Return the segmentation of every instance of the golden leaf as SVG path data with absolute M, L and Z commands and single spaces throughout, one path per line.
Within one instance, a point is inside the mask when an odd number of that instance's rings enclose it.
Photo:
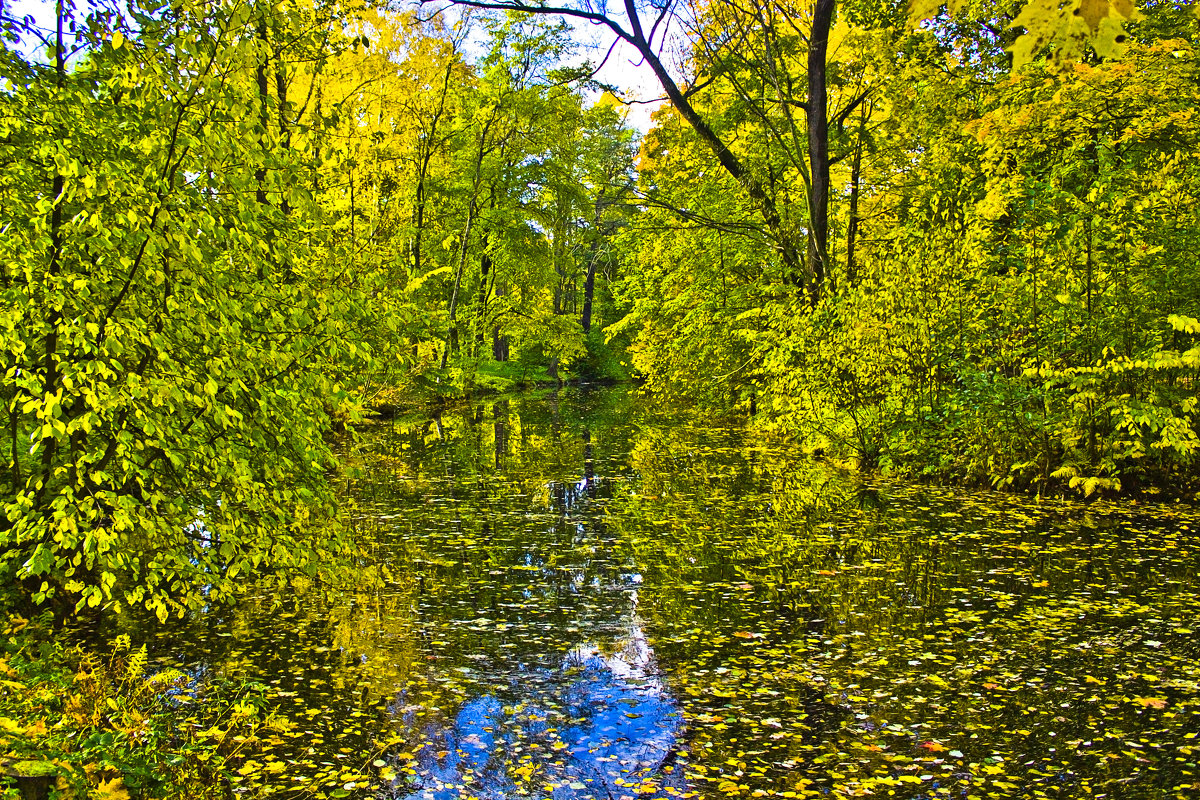
M 94 800 L 130 800 L 130 796 L 124 787 L 122 778 L 118 777 L 107 781 L 102 782 L 97 788 Z
M 1164 698 L 1150 697 L 1141 697 L 1139 698 L 1132 698 L 1134 703 L 1143 707 L 1161 710 L 1166 707 L 1166 701 Z

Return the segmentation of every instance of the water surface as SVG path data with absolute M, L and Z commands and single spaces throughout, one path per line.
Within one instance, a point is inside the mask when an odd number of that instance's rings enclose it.
M 301 585 L 288 597 L 257 597 L 161 630 L 151 646 L 161 661 L 206 674 L 253 678 L 269 685 L 282 722 L 243 768 L 246 793 L 429 799 L 526 797 L 577 800 L 647 797 L 1196 797 L 1200 786 L 1195 750 L 1200 724 L 1196 512 L 1190 507 L 1043 502 L 862 480 L 738 429 L 678 412 L 651 411 L 623 389 L 493 401 L 433 419 L 377 422 L 347 454 L 346 490 L 363 543 L 362 585 L 332 593 Z

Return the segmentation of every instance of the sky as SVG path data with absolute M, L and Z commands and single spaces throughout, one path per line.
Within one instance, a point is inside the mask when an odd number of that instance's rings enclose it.
M 614 52 L 597 76 L 598 80 L 617 86 L 626 91 L 621 99 L 643 101 L 628 106 L 628 123 L 643 133 L 647 132 L 651 126 L 650 115 L 664 103 L 662 89 L 648 66 L 639 63 L 638 54 L 622 42 L 619 50 Z
M 621 99 L 639 101 L 628 106 L 627 123 L 643 133 L 649 130 L 651 114 L 662 105 L 662 90 L 649 67 L 641 63 L 637 52 L 624 43 L 619 43 L 596 77 L 601 82 L 612 85 L 621 90 Z M 53 26 L 54 0 L 0 0 L 6 12 L 13 17 L 31 15 L 48 29 Z M 611 42 L 597 26 L 575 22 L 577 40 L 582 45 L 580 56 L 599 63 Z
M 635 49 L 623 42 L 619 42 L 605 61 L 605 56 L 614 38 L 609 29 L 577 19 L 568 19 L 574 30 L 573 38 L 579 46 L 575 61 L 589 60 L 594 64 L 605 63 L 595 77 L 598 81 L 618 88 L 621 99 L 634 102 L 627 106 L 629 124 L 643 133 L 649 130 L 651 114 L 665 102 L 661 87 L 648 66 L 644 64 Z M 440 5 L 443 13 L 452 18 L 457 18 L 459 10 L 448 1 Z M 483 54 L 485 47 L 483 42 L 477 41 L 467 46 L 469 56 L 472 48 L 477 48 L 479 56 Z

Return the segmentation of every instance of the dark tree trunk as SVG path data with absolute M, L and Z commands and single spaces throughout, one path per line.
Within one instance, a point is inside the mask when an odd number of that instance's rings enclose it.
M 594 290 L 597 261 L 595 247 L 588 263 L 584 287 L 584 296 L 581 320 L 582 329 L 585 337 L 590 334 L 592 319 Z
M 481 183 L 482 162 L 485 154 L 487 139 L 495 117 L 493 116 L 485 125 L 479 136 L 474 162 L 474 170 L 472 192 L 467 210 L 467 215 L 461 241 L 455 277 L 449 302 L 449 316 L 448 347 L 444 350 L 440 366 L 443 370 L 447 367 L 449 355 L 453 352 L 457 355 L 459 338 L 457 319 L 458 302 L 472 229 L 478 209 L 477 205 Z
M 856 266 L 856 245 L 860 224 L 858 215 L 859 197 L 861 177 L 861 161 L 863 145 L 862 140 L 862 130 L 860 129 L 858 140 L 855 147 L 851 165 L 849 212 L 847 227 L 846 275 L 848 287 L 852 288 L 857 285 Z
M 449 59 L 443 76 L 437 108 L 430 121 L 427 133 L 419 138 L 422 147 L 417 176 L 414 201 L 413 221 L 415 230 L 410 246 L 414 272 L 419 276 L 422 272 L 422 254 L 427 196 L 426 186 L 431 163 L 436 147 L 438 129 L 446 108 L 446 102 L 455 64 L 454 59 Z
M 492 336 L 492 351 L 494 360 L 501 362 L 505 362 L 509 360 L 510 354 L 509 341 L 507 336 L 501 334 L 499 326 L 497 326 L 493 329 Z
M 493 261 L 488 250 L 490 234 L 483 235 L 480 262 L 480 282 L 479 287 L 476 332 L 476 342 L 480 349 L 485 342 L 488 301 L 491 290 L 489 279 L 492 273 Z
M 275 72 L 276 94 L 278 105 L 278 123 L 280 135 L 280 146 L 286 148 L 290 146 L 290 140 L 287 116 L 287 88 L 286 67 L 280 55 L 277 54 L 275 62 Z M 286 216 L 290 214 L 290 207 L 285 193 L 281 193 L 280 206 L 281 212 Z
M 807 127 L 810 167 L 812 180 L 810 199 L 810 225 L 808 255 L 813 284 L 810 288 L 810 295 L 814 304 L 820 297 L 827 274 L 828 240 L 829 172 L 826 64 L 829 36 L 836 0 L 816 0 L 808 58 L 808 122 Z
M 501 362 L 505 362 L 509 360 L 510 354 L 509 342 L 508 337 L 501 333 L 501 329 L 499 325 L 495 325 L 492 330 L 492 352 L 494 360 Z M 503 282 L 495 283 L 494 293 L 497 298 L 505 296 L 507 290 Z
M 63 240 L 63 210 L 65 179 L 55 162 L 51 185 L 50 244 L 48 272 L 51 278 L 56 278 L 62 270 Z M 63 319 L 62 309 L 52 305 L 47 320 L 42 368 L 44 373 L 42 391 L 46 397 L 54 394 L 59 387 L 60 377 L 58 368 L 59 328 Z M 55 73 L 55 85 L 61 91 L 66 87 L 66 55 L 64 31 L 66 8 L 63 0 L 59 0 L 56 6 Z M 37 493 L 37 503 L 41 502 L 48 490 L 54 459 L 57 454 L 57 441 L 53 435 L 41 437 L 41 470 L 43 482 Z M 19 460 L 14 450 L 14 472 L 19 475 Z M 62 136 L 65 140 L 65 132 L 61 132 Z
M 794 279 L 803 280 L 801 256 L 794 237 L 785 224 L 772 196 L 720 138 L 697 111 L 672 77 L 651 43 L 654 31 L 648 39 L 642 27 L 635 0 L 624 0 L 624 10 L 633 30 L 617 34 L 636 49 L 655 75 L 672 105 L 712 151 L 725 171 L 738 182 L 758 207 L 769 232 L 775 240 L 786 274 Z M 828 19 L 822 49 L 822 58 L 827 47 Z M 830 18 L 834 0 L 817 0 L 828 5 Z M 610 29 L 620 31 L 616 25 L 608 22 Z M 825 73 L 822 67 L 822 82 Z
M 414 275 L 419 277 L 422 273 L 422 242 L 425 223 L 425 213 L 426 199 L 425 182 L 432 153 L 425 153 L 422 159 L 418 174 L 415 192 L 413 217 L 414 231 L 410 244 L 410 251 L 413 264 Z
M 268 116 L 269 86 L 267 72 L 268 65 L 267 48 L 269 41 L 267 24 L 265 18 L 258 22 L 256 32 L 262 51 L 256 64 L 255 72 L 256 82 L 260 105 L 260 124 L 262 128 L 261 140 L 265 147 L 266 141 L 266 133 L 268 125 Z M 256 199 L 259 204 L 267 205 L 267 196 L 265 188 L 266 172 L 265 168 L 261 167 L 255 170 L 256 190 Z M 259 272 L 262 279 L 262 264 L 260 260 Z

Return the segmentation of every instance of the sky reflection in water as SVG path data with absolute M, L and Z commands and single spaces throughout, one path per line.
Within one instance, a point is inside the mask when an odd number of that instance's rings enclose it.
M 608 586 L 582 568 L 569 571 L 572 592 L 586 589 L 609 597 L 614 618 L 607 625 L 622 631 L 607 646 L 591 641 L 578 645 L 565 656 L 557 670 L 524 666 L 507 674 L 506 703 L 494 694 L 483 694 L 463 704 L 449 723 L 416 723 L 423 745 L 416 754 L 415 790 L 406 796 L 412 800 L 457 800 L 464 791 L 477 798 L 496 800 L 526 793 L 534 780 L 556 800 L 621 797 L 652 776 L 659 778 L 653 790 L 641 794 L 649 799 L 683 787 L 682 771 L 672 778 L 669 764 L 674 758 L 682 725 L 680 709 L 661 675 L 637 612 L 639 574 L 623 574 L 620 581 Z M 544 486 L 549 505 L 573 531 L 576 545 L 591 539 L 593 521 L 587 516 L 565 520 L 597 497 L 603 482 L 589 456 L 579 480 L 553 481 Z M 544 566 L 527 553 L 524 564 L 536 570 Z
M 594 644 L 579 646 L 567 656 L 559 675 L 523 683 L 525 692 L 516 686 L 518 703 L 507 706 L 493 694 L 475 698 L 461 707 L 450 726 L 431 726 L 422 732 L 425 743 L 417 755 L 418 790 L 408 796 L 414 800 L 456 800 L 469 784 L 471 795 L 489 800 L 513 796 L 518 790 L 514 777 L 537 775 L 539 784 L 553 784 L 554 800 L 619 797 L 673 758 L 681 725 L 679 707 L 656 670 L 653 654 L 635 614 L 628 617 L 628 636 L 618 643 L 617 651 L 604 655 Z M 548 708 L 561 711 L 571 723 L 556 730 Z M 528 756 L 523 771 L 520 754 L 533 745 L 540 754 Z

